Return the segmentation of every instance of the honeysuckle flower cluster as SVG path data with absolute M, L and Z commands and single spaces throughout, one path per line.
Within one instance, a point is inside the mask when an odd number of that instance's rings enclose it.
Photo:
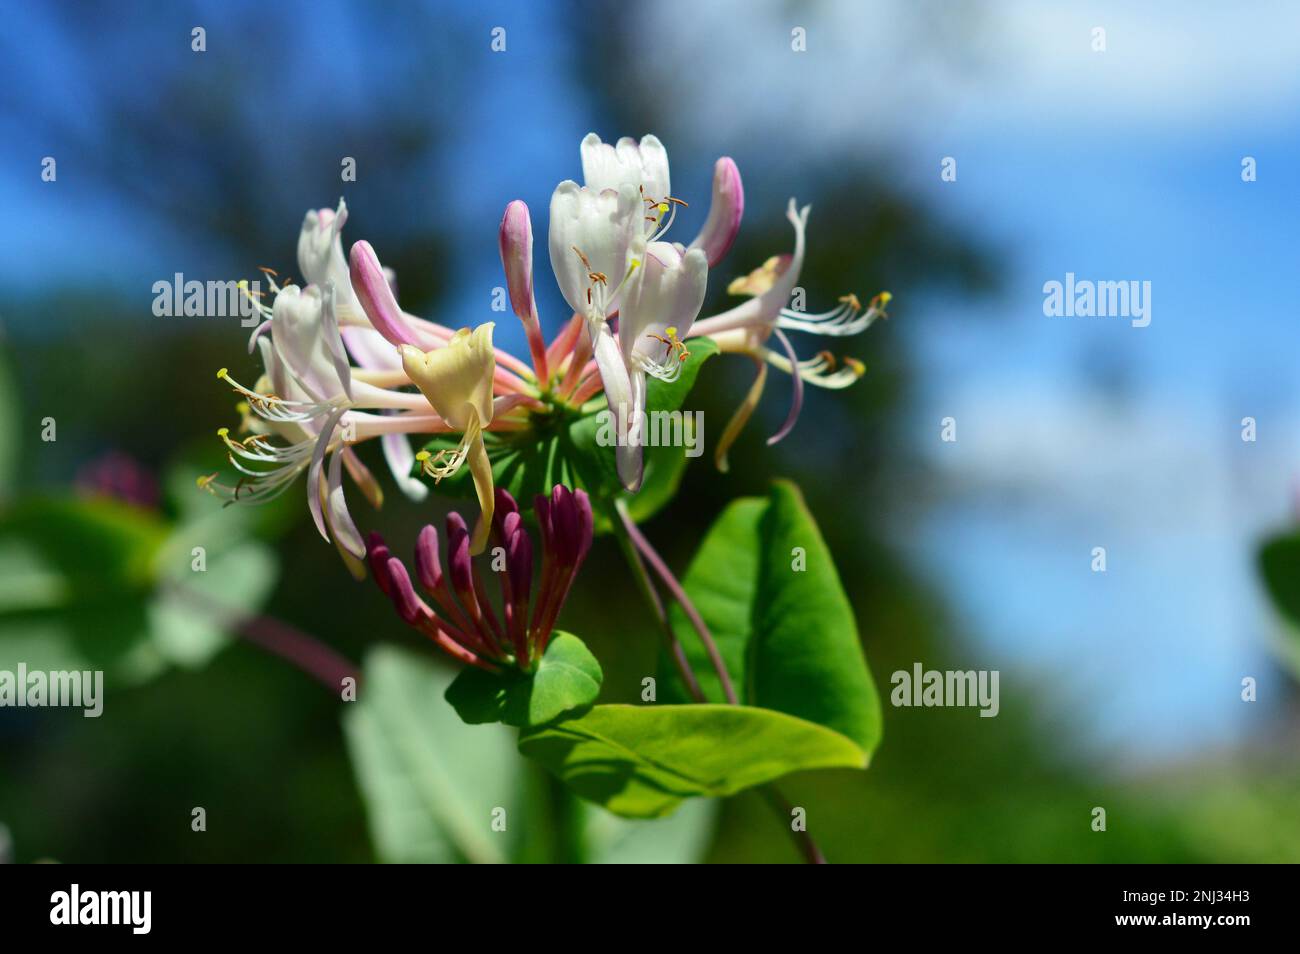
M 719 466 L 760 398 L 769 364 L 790 374 L 795 388 L 790 413 L 769 444 L 789 434 L 801 408 L 803 383 L 840 388 L 859 378 L 863 366 L 849 358 L 840 363 L 828 352 L 800 361 L 785 331 L 841 337 L 862 332 L 884 313 L 889 293 L 878 294 L 865 309 L 853 294 L 825 313 L 808 315 L 788 307 L 804 261 L 808 210 L 790 201 L 788 217 L 795 231 L 795 248 L 730 283 L 728 290 L 749 300 L 720 314 L 699 319 L 709 277 L 735 242 L 745 207 L 739 168 L 726 156 L 715 163 L 710 211 L 700 232 L 686 245 L 670 240 L 669 232 L 682 200 L 673 195 L 666 149 L 654 135 L 605 144 L 593 132 L 580 143 L 583 183 L 562 181 L 551 198 L 547 242 L 552 271 L 572 315 L 549 343 L 543 337 L 534 288 L 532 222 L 522 200 L 507 205 L 499 230 L 499 247 L 512 310 L 524 327 L 529 354 L 523 359 L 493 345 L 493 323 L 457 329 L 407 313 L 398 303 L 397 277 L 364 239 L 342 251 L 347 206 L 307 212 L 296 247 L 302 287 L 266 269 L 272 299 L 253 298 L 264 319 L 248 340 L 261 361 L 261 374 L 244 384 L 224 368 L 218 373 L 241 397 L 240 432 L 218 431 L 238 476 L 232 481 L 206 475 L 199 485 L 231 502 L 261 502 L 278 496 L 305 474 L 312 521 L 358 577 L 374 555 L 349 512 L 343 474 L 375 508 L 384 500 L 379 483 L 355 452 L 355 445 L 377 438 L 398 489 L 414 500 L 424 500 L 428 487 L 413 472 L 436 483 L 468 468 L 481 510 L 473 527 L 453 535 L 469 556 L 483 552 L 493 532 L 504 533 L 503 497 L 494 490 L 489 434 L 525 433 L 558 410 L 578 411 L 602 396 L 615 419 L 617 472 L 626 491 L 636 492 L 642 482 L 642 427 L 649 379 L 674 380 L 690 357 L 690 340 L 707 334 L 726 352 L 747 355 L 759 368 L 754 385 L 721 436 L 715 455 Z M 535 645 L 493 644 L 485 631 L 449 614 L 433 626 L 445 648 L 489 666 Z M 392 562 L 384 562 L 382 580 L 421 621 Z M 410 437 L 446 435 L 453 444 L 436 453 L 413 451 Z M 519 511 L 511 500 L 505 516 L 518 537 Z
M 498 571 L 502 612 L 499 617 L 488 597 L 478 565 L 471 557 L 468 526 L 457 512 L 446 517 L 446 572 L 439 555 L 439 536 L 433 525 L 426 525 L 418 535 L 414 556 L 416 578 L 433 603 L 434 608 L 417 594 L 405 564 L 391 553 L 380 534 L 370 534 L 369 562 L 377 584 L 393 603 L 401 618 L 459 661 L 491 671 L 511 666 L 527 671 L 533 669 L 545 651 L 560 612 L 592 542 L 593 514 L 587 493 L 556 485 L 549 496 L 537 496 L 534 509 L 541 530 L 542 564 L 535 599 L 533 595 L 534 550 L 516 502 L 508 492 L 497 488 L 492 531 L 493 550 L 504 562 Z

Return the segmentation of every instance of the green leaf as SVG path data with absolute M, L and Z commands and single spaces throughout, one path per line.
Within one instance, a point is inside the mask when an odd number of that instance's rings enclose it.
M 199 491 L 194 478 L 203 470 L 183 461 L 170 467 L 165 483 L 171 502 L 181 517 L 157 555 L 159 586 L 150 610 L 156 644 L 168 662 L 192 668 L 205 664 L 230 641 L 229 620 L 257 612 L 271 595 L 278 579 L 279 561 L 274 549 L 255 538 L 272 530 L 266 506 L 223 506 L 212 495 Z M 204 570 L 194 570 L 194 548 L 203 547 Z
M 672 498 L 687 462 L 683 447 L 645 447 L 645 477 L 639 494 L 626 495 L 617 476 L 614 447 L 599 443 L 601 428 L 597 410 L 585 415 L 571 409 L 555 411 L 548 416 L 534 416 L 534 427 L 524 432 L 486 433 L 485 442 L 492 465 L 495 485 L 506 489 L 524 509 L 531 509 L 535 495 L 547 494 L 556 483 L 584 489 L 598 500 L 622 495 L 627 497 L 633 518 L 645 520 Z M 717 344 L 707 337 L 690 340 L 691 355 L 677 379 L 669 383 L 652 378 L 647 381 L 646 414 L 679 411 L 706 360 L 718 352 Z M 440 494 L 473 500 L 475 493 L 468 467 L 430 487 Z M 433 454 L 457 447 L 458 437 L 440 436 L 429 441 L 423 448 Z M 597 532 L 609 528 L 602 513 L 597 518 Z M 412 475 L 421 476 L 418 464 Z
M 654 819 L 626 819 L 586 802 L 582 802 L 583 840 L 586 847 L 586 862 L 593 864 L 695 864 L 703 862 L 716 827 L 719 803 L 710 799 L 694 799 L 684 803 L 671 816 Z
M 21 412 L 16 385 L 7 351 L 0 348 L 0 502 L 5 501 L 13 491 L 16 483 L 20 445 L 19 416 Z
M 33 669 L 103 669 L 115 685 L 134 684 L 162 673 L 169 663 L 194 667 L 206 663 L 228 640 L 226 619 L 258 610 L 275 584 L 277 561 L 271 548 L 246 538 L 248 525 L 215 512 L 174 527 L 155 512 L 105 498 L 83 499 L 69 497 L 27 500 L 0 518 L 0 662 L 23 660 Z M 204 546 L 206 569 L 197 573 L 191 565 L 195 546 Z
M 851 740 L 824 727 L 779 712 L 745 706 L 713 705 L 652 706 L 600 705 L 580 717 L 520 733 L 519 750 L 542 763 L 581 796 L 625 817 L 648 818 L 668 815 L 687 797 L 725 797 L 796 771 L 835 767 L 864 768 L 869 756 Z
M 1300 676 L 1300 533 L 1295 532 L 1275 537 L 1264 544 L 1259 555 L 1259 562 L 1266 589 L 1287 624 L 1286 639 L 1278 639 L 1277 648 L 1294 673 Z
M 157 556 L 167 535 L 167 526 L 151 511 L 104 499 L 28 499 L 0 517 L 0 669 L 21 660 L 34 669 L 101 669 L 114 684 L 129 684 L 156 675 L 166 663 L 152 641 L 148 605 L 156 578 Z
M 852 609 L 842 588 L 829 551 L 795 484 L 778 480 L 767 498 L 743 498 L 730 504 L 709 531 L 682 583 L 715 638 L 741 702 L 788 713 L 840 732 L 871 753 L 882 734 L 880 704 L 860 643 Z M 720 685 L 696 632 L 676 604 L 670 610 L 671 622 L 710 701 L 723 701 Z M 666 662 L 663 670 L 668 701 L 685 698 L 684 690 Z M 796 568 L 796 556 L 802 551 L 805 568 Z
M 519 764 L 510 731 L 502 726 L 465 726 L 442 697 L 452 679 L 452 671 L 410 651 L 380 646 L 367 655 L 357 701 L 346 705 L 343 721 L 347 745 L 365 801 L 377 856 L 381 861 L 399 863 L 468 861 L 498 864 L 510 858 L 510 834 L 493 829 L 494 812 L 501 809 L 507 822 L 518 814 Z
M 1260 552 L 1259 562 L 1266 587 L 1274 603 L 1291 625 L 1300 628 L 1300 533 L 1291 533 L 1274 537 L 1265 543 Z
M 274 590 L 278 575 L 278 560 L 272 547 L 255 540 L 232 543 L 207 551 L 205 572 L 191 570 L 190 540 L 196 539 L 180 529 L 174 537 L 185 549 L 169 545 L 163 552 L 176 555 L 161 571 L 161 585 L 149 609 L 154 641 L 160 653 L 172 664 L 192 668 L 205 664 L 232 639 L 226 620 L 232 617 L 255 613 Z M 220 607 L 222 616 L 214 616 L 213 607 Z
M 590 707 L 598 696 L 603 676 L 599 663 L 579 638 L 565 632 L 555 632 L 535 672 L 524 673 L 514 669 L 493 673 L 477 668 L 465 668 L 445 693 L 447 700 L 467 724 L 502 722 L 512 726 L 541 726 L 563 715 Z

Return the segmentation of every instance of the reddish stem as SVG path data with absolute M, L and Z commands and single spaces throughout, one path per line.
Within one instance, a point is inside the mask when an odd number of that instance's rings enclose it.
M 620 501 L 616 503 L 617 512 L 629 536 L 646 561 L 655 572 L 686 615 L 699 637 L 717 675 L 725 697 L 729 704 L 738 704 L 738 698 L 717 645 L 695 606 L 681 585 L 666 564 L 641 532 Z

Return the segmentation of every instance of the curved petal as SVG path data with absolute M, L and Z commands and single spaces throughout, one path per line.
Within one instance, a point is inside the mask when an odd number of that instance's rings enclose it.
M 328 471 L 325 509 L 329 526 L 333 533 L 336 544 L 359 560 L 366 556 L 366 545 L 349 513 L 342 485 L 342 468 L 343 456 L 337 449 L 331 456 Z
M 775 445 L 790 433 L 798 419 L 801 411 L 803 400 L 803 379 L 799 373 L 791 373 L 793 393 L 791 405 L 785 421 L 779 429 L 767 441 L 768 446 Z M 785 352 L 792 368 L 797 369 L 799 364 L 797 355 L 789 339 L 780 328 L 775 328 L 773 333 Z
M 394 296 L 391 285 L 371 245 L 363 240 L 352 245 L 350 273 L 352 287 L 371 326 L 393 345 L 416 344 L 416 338 L 406 322 Z
M 309 509 L 317 529 L 325 540 L 329 541 L 330 537 L 324 517 L 322 503 L 321 475 L 325 455 L 335 428 L 347 409 L 341 408 L 330 414 L 316 442 L 307 474 L 307 485 Z
M 738 167 L 730 157 L 720 157 L 715 164 L 711 204 L 708 216 L 700 232 L 687 248 L 700 249 L 706 254 L 709 266 L 714 267 L 724 258 L 731 248 L 739 231 L 744 209 L 744 190 Z
M 344 394 L 351 398 L 351 367 L 341 339 L 336 308 L 338 293 L 336 286 L 331 281 L 325 288 L 322 305 L 321 336 L 327 353 Z
M 625 488 L 632 493 L 638 492 L 643 478 L 643 451 L 644 437 L 643 430 L 646 395 L 646 378 L 643 372 L 635 370 L 630 373 L 631 407 L 627 421 L 620 421 L 621 438 L 616 447 L 616 462 L 618 474 Z
M 642 172 L 642 183 L 648 196 L 661 200 L 671 195 L 671 189 L 669 163 L 666 149 L 655 135 L 644 135 L 641 140 L 637 149 Z M 622 140 L 618 151 L 623 152 Z
M 384 457 L 395 483 L 407 498 L 416 502 L 424 501 L 429 492 L 426 484 L 411 476 L 415 460 L 409 439 L 405 434 L 395 433 L 388 433 L 381 436 L 381 446 Z
M 635 411 L 633 378 L 644 376 L 629 373 L 618 344 L 603 321 L 594 333 L 590 323 L 587 330 L 593 335 L 592 349 L 606 398 L 607 408 L 615 425 L 615 447 L 619 476 L 625 487 L 632 492 L 640 488 L 641 476 L 641 451 Z
M 465 435 L 470 442 L 467 459 L 474 482 L 480 506 L 480 517 L 476 524 L 470 544 L 470 555 L 477 555 L 483 552 L 489 539 L 495 504 L 495 497 L 491 464 L 482 435 L 482 429 L 476 412 Z

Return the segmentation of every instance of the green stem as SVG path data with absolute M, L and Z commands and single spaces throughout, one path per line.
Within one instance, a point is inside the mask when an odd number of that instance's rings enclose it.
M 679 640 L 671 626 L 665 608 L 641 557 L 628 533 L 618 510 L 620 504 L 616 501 L 614 507 L 607 514 L 621 549 L 645 598 L 650 605 L 663 629 L 669 651 L 689 693 L 696 702 L 702 703 L 706 701 L 703 691 L 691 667 Z

